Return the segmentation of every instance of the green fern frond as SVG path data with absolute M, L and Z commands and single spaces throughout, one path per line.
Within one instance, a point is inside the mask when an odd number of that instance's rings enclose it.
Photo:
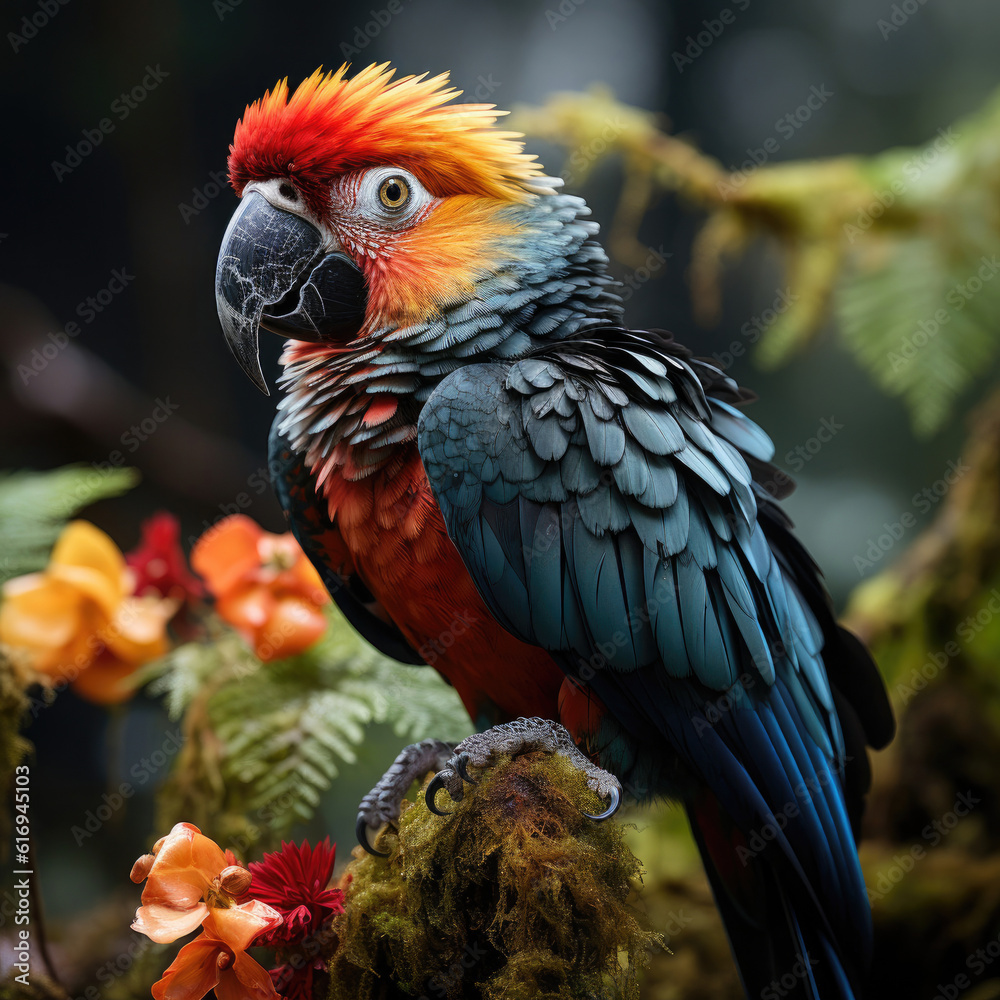
M 259 667 L 259 663 L 235 634 L 227 631 L 211 643 L 187 643 L 176 648 L 161 659 L 147 665 L 132 676 L 136 686 L 148 685 L 149 694 L 163 697 L 168 714 L 173 721 L 179 719 L 198 694 L 209 687 L 211 680 L 231 676 L 238 677 Z
M 355 749 L 364 737 L 364 727 L 375 718 L 375 693 L 370 686 L 350 694 L 340 689 L 324 690 L 318 686 L 323 670 L 310 669 L 297 658 L 270 664 L 240 683 L 224 685 L 212 698 L 208 710 L 226 750 L 222 769 L 228 779 L 248 787 L 248 808 L 267 811 L 266 817 L 274 829 L 287 829 L 293 819 L 305 820 L 311 816 L 322 794 L 339 772 L 341 764 L 355 761 Z
M 454 690 L 433 670 L 402 666 L 390 660 L 384 659 L 372 669 L 371 679 L 378 687 L 386 703 L 376 720 L 388 722 L 397 736 L 410 742 L 416 742 L 430 736 L 456 743 L 472 732 L 473 727 L 468 714 Z
M 46 472 L 0 473 L 0 581 L 39 570 L 46 564 L 50 552 L 64 524 L 80 510 L 102 499 L 120 495 L 136 485 L 139 477 L 136 470 L 129 468 L 116 468 L 101 470 L 91 466 L 69 466 Z
M 966 252 L 949 254 L 948 247 L 934 238 L 880 241 L 843 276 L 837 299 L 837 309 L 844 337 L 860 362 L 889 394 L 901 396 L 909 409 L 916 432 L 927 435 L 939 428 L 949 415 L 956 397 L 995 357 L 998 345 L 996 329 L 1000 312 L 1000 276 L 989 259 Z
M 199 815 L 218 816 L 227 830 L 236 827 L 236 814 L 255 818 L 248 828 L 262 822 L 271 838 L 285 834 L 294 823 L 308 821 L 344 765 L 352 764 L 369 724 L 389 722 L 402 740 L 415 741 L 431 736 L 460 740 L 472 727 L 457 694 L 433 670 L 404 666 L 388 659 L 363 640 L 332 604 L 327 611 L 330 625 L 320 642 L 298 656 L 269 663 L 259 662 L 236 634 L 226 630 L 211 643 L 189 643 L 140 674 L 152 693 L 163 695 L 172 718 L 184 715 L 190 741 L 212 747 L 212 755 L 191 752 L 180 756 L 177 768 L 217 767 L 220 781 L 214 783 L 194 774 L 173 774 L 165 795 L 177 808 L 193 806 L 186 789 L 200 788 L 206 797 L 215 786 L 219 799 Z M 170 814 L 170 822 L 187 817 Z

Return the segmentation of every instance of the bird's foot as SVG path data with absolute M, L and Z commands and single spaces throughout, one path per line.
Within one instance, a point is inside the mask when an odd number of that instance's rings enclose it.
M 386 853 L 376 850 L 373 846 L 382 830 L 388 824 L 395 824 L 399 817 L 401 804 L 412 783 L 430 771 L 437 771 L 446 766 L 452 754 L 452 745 L 435 739 L 426 739 L 419 743 L 412 744 L 404 748 L 387 771 L 360 803 L 356 827 L 357 838 L 362 847 L 373 856 L 386 857 Z
M 474 784 L 478 782 L 469 772 L 470 768 L 482 769 L 489 766 L 498 756 L 523 754 L 534 751 L 557 753 L 565 757 L 586 776 L 588 786 L 610 804 L 599 814 L 584 814 L 594 820 L 605 820 L 617 811 L 621 801 L 621 784 L 614 775 L 600 768 L 581 752 L 566 729 L 553 721 L 537 717 L 518 719 L 469 736 L 458 744 L 450 757 L 438 771 L 426 790 L 426 803 L 431 812 L 441 815 L 448 815 L 435 805 L 437 792 L 444 788 L 455 802 L 463 800 L 465 781 Z

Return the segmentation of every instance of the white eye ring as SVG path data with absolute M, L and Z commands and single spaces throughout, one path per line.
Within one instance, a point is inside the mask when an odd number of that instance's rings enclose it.
M 390 227 L 401 227 L 408 223 L 434 199 L 410 171 L 395 167 L 387 166 L 372 169 L 366 172 L 360 182 L 358 204 L 383 224 Z

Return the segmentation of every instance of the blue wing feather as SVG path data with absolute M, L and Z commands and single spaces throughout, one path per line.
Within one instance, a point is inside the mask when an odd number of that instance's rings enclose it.
M 638 333 L 611 330 L 603 341 L 564 340 L 520 360 L 467 366 L 449 375 L 435 389 L 421 414 L 417 445 L 451 535 L 489 607 L 520 638 L 551 650 L 567 673 L 581 675 L 607 707 L 620 738 L 606 744 L 619 767 L 638 768 L 669 792 L 681 773 L 707 785 L 740 830 L 775 829 L 774 846 L 838 946 L 867 938 L 869 917 L 844 790 L 845 742 L 827 673 L 829 644 L 837 633 L 807 557 L 782 535 L 772 502 L 752 473 L 774 453 L 765 433 L 730 403 L 741 398 L 735 384 L 715 370 Z M 731 708 L 709 723 L 704 707 L 723 696 Z M 517 500 L 517 515 L 501 523 L 492 507 Z M 643 746 L 643 741 L 666 741 L 671 754 Z

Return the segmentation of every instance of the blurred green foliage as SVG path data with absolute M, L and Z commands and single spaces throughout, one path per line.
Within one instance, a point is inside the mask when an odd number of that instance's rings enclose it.
M 709 324 L 720 309 L 720 270 L 724 259 L 741 254 L 761 235 L 775 239 L 781 247 L 786 285 L 794 292 L 789 307 L 766 329 L 757 348 L 757 362 L 766 367 L 778 366 L 814 339 L 832 317 L 845 345 L 888 394 L 902 396 L 918 434 L 936 432 L 951 414 L 956 397 L 997 355 L 997 317 L 1000 307 L 1000 262 L 995 253 L 1000 237 L 1000 91 L 979 111 L 939 132 L 922 147 L 895 149 L 873 156 L 770 163 L 765 149 L 761 163 L 732 173 L 682 139 L 661 131 L 654 116 L 619 103 L 603 88 L 584 94 L 561 93 L 539 108 L 521 108 L 511 119 L 516 128 L 573 150 L 600 150 L 573 179 L 577 184 L 601 157 L 618 152 L 623 160 L 626 176 L 608 246 L 626 263 L 639 267 L 648 252 L 635 238 L 641 220 L 657 193 L 669 189 L 708 214 L 692 248 L 691 282 L 695 314 Z
M 204 641 L 184 644 L 142 673 L 139 684 L 151 679 L 150 692 L 163 695 L 172 718 L 181 720 L 184 743 L 167 783 L 160 792 L 158 828 L 163 833 L 176 822 L 189 821 L 245 859 L 275 845 L 297 823 L 309 822 L 343 764 L 351 764 L 370 724 L 389 722 L 398 740 L 413 742 L 431 735 L 458 740 L 469 733 L 472 725 L 455 691 L 434 671 L 403 666 L 379 653 L 356 633 L 335 606 L 328 606 L 329 627 L 320 640 L 300 655 L 264 664 L 258 660 L 236 634 L 224 628 Z
M 100 470 L 89 465 L 65 467 L 47 472 L 0 473 L 0 583 L 17 576 L 40 570 L 46 565 L 51 550 L 65 523 L 82 509 L 103 499 L 121 495 L 136 485 L 139 477 L 135 470 L 125 467 Z

